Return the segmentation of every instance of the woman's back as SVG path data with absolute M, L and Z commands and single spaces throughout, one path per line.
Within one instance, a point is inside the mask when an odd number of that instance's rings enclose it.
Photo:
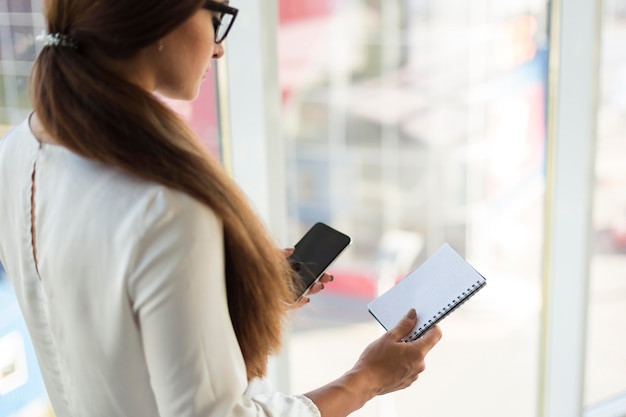
M 120 171 L 80 157 L 60 146 L 39 144 L 25 121 L 0 142 L 0 190 L 5 204 L 0 205 L 0 256 L 14 285 L 34 343 L 52 403 L 58 415 L 94 416 L 131 415 L 159 415 L 153 391 L 166 390 L 160 384 L 176 381 L 180 388 L 166 387 L 181 396 L 175 400 L 187 402 L 178 411 L 195 406 L 191 397 L 202 391 L 203 380 L 209 386 L 209 375 L 218 376 L 226 386 L 232 378 L 245 388 L 245 371 L 236 341 L 217 337 L 207 346 L 185 344 L 185 313 L 166 307 L 180 295 L 186 304 L 194 302 L 192 294 L 177 290 L 185 279 L 174 271 L 181 257 L 195 256 L 192 252 L 201 251 L 204 262 L 200 265 L 189 265 L 187 269 L 214 269 L 204 279 L 213 290 L 200 293 L 216 295 L 201 302 L 206 306 L 211 305 L 211 314 L 220 316 L 219 304 L 224 304 L 223 259 L 220 223 L 206 207 L 183 194 L 130 176 Z M 145 337 L 164 337 L 146 330 L 152 323 L 167 327 L 167 320 L 173 323 L 169 346 L 158 352 L 144 352 Z M 209 353 L 215 354 L 216 342 L 229 348 L 227 356 L 237 364 L 238 372 L 233 375 L 231 360 L 224 373 L 191 362 L 203 361 Z M 172 370 L 149 369 L 147 354 L 161 358 L 168 354 Z M 34 182 L 36 257 L 31 244 L 31 203 L 32 177 Z M 222 309 L 220 331 L 232 332 L 225 304 Z M 196 317 L 192 325 L 197 333 L 202 333 L 202 317 Z M 197 375 L 202 368 L 211 373 Z M 187 369 L 192 375 L 181 378 Z

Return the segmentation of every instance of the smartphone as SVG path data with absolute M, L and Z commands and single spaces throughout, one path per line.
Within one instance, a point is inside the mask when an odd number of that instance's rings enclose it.
M 312 226 L 294 247 L 294 251 L 288 258 L 291 265 L 297 272 L 295 279 L 295 286 L 297 290 L 297 299 L 306 293 L 315 282 L 321 277 L 324 272 L 330 265 L 345 249 L 351 242 L 351 238 L 347 235 L 323 223 L 319 222 Z

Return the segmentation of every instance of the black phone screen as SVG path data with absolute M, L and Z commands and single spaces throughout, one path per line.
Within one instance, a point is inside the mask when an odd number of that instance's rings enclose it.
M 289 260 L 292 266 L 298 273 L 299 282 L 295 283 L 298 290 L 298 296 L 302 295 L 322 274 L 329 266 L 342 252 L 351 243 L 351 238 L 344 234 L 323 223 L 316 223 L 301 239 L 294 247 L 294 252 L 290 255 Z

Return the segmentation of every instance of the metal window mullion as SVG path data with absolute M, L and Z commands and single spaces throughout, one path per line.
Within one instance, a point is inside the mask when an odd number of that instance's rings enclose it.
M 280 124 L 280 102 L 278 74 L 277 41 L 278 13 L 277 0 L 268 0 L 261 2 L 247 2 L 240 10 L 235 24 L 226 41 L 227 69 L 223 64 L 218 66 L 218 84 L 221 71 L 227 71 L 228 85 L 220 87 L 221 91 L 227 90 L 227 99 L 221 104 L 230 108 L 220 108 L 220 114 L 228 117 L 220 117 L 221 131 L 228 125 L 229 142 L 225 144 L 231 155 L 225 155 L 226 163 L 230 165 L 232 176 L 243 190 L 279 244 L 285 244 L 287 219 L 285 147 L 282 138 Z M 271 358 L 269 373 L 274 386 L 280 390 L 290 390 L 288 342 L 284 344 L 280 357 Z
M 262 4 L 254 2 L 241 9 L 237 21 L 226 42 L 228 89 L 228 99 L 230 126 L 232 169 L 233 177 L 248 195 L 263 219 L 278 239 L 284 238 L 286 211 L 284 177 L 285 167 L 284 146 L 281 135 L 280 122 L 280 101 L 278 80 L 276 35 L 277 21 L 277 7 L 276 0 L 271 0 Z
M 587 311 L 588 301 L 590 229 L 594 170 L 594 157 L 597 109 L 600 2 L 587 0 L 553 0 L 551 13 L 549 93 L 548 112 L 548 138 L 546 208 L 546 237 L 544 251 L 544 299 L 540 361 L 539 415 L 543 417 L 583 416 L 584 378 Z

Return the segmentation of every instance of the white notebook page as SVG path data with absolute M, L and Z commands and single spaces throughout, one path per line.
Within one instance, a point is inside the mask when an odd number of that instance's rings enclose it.
M 389 290 L 368 304 L 369 311 L 387 331 L 395 326 L 411 308 L 415 308 L 418 316 L 418 321 L 413 333 L 407 340 L 413 340 L 419 337 L 431 327 L 483 287 L 486 283 L 485 278 L 481 275 L 460 256 L 447 242 L 434 254 Z

